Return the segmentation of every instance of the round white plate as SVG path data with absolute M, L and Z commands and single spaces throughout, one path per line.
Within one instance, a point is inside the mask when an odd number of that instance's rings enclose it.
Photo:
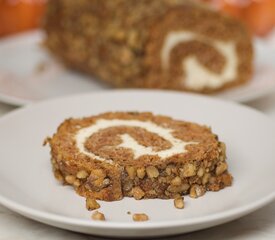
M 48 53 L 42 46 L 44 36 L 42 32 L 35 31 L 6 38 L 0 41 L 0 100 L 15 105 L 22 105 L 39 100 L 48 99 L 53 97 L 79 93 L 84 93 L 92 91 L 104 90 L 110 87 L 93 78 L 69 70 L 65 68 L 52 57 Z M 246 85 L 214 95 L 219 98 L 242 102 L 248 101 L 258 98 L 275 91 L 275 32 L 266 40 L 255 39 L 255 72 L 251 82 Z
M 224 223 L 245 215 L 257 209 L 274 200 L 275 196 L 274 171 L 275 167 L 275 128 L 272 122 L 264 115 L 256 111 L 240 105 L 197 95 L 157 91 L 143 91 L 130 90 L 126 91 L 109 91 L 75 96 L 33 104 L 15 111 L 5 116 L 0 119 L 0 203 L 13 210 L 23 215 L 41 222 L 62 228 L 84 233 L 108 236 L 130 236 L 134 237 L 155 236 L 183 233 L 201 229 Z M 229 169 L 234 178 L 233 186 L 217 192 L 207 192 L 203 197 L 196 199 L 185 197 L 185 209 L 176 209 L 173 205 L 173 200 L 136 200 L 129 198 L 114 202 L 106 202 L 100 201 L 100 211 L 105 214 L 107 222 L 99 222 L 91 220 L 91 213 L 85 209 L 85 199 L 77 195 L 71 187 L 62 186 L 54 179 L 51 169 L 49 147 L 41 147 L 44 138 L 53 134 L 60 123 L 66 118 L 87 116 L 97 114 L 106 111 L 151 111 L 157 114 L 164 114 L 179 119 L 191 121 L 211 126 L 213 131 L 227 144 Z M 147 222 L 133 222 L 131 215 L 127 214 L 128 210 L 132 213 L 146 213 L 151 219 Z

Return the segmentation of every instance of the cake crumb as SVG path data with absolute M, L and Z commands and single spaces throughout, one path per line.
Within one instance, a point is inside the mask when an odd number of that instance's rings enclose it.
M 45 71 L 48 67 L 49 64 L 46 62 L 42 62 L 38 63 L 35 67 L 35 71 L 34 69 L 35 73 L 41 73 Z
M 133 218 L 134 221 L 148 221 L 149 219 L 149 217 L 144 213 L 137 213 L 135 214 L 134 214 L 132 218 Z
M 42 145 L 45 146 L 50 143 L 51 139 L 50 137 L 46 137 L 44 140 Z
M 126 214 L 131 215 L 131 212 L 129 211 L 126 212 L 128 213 Z

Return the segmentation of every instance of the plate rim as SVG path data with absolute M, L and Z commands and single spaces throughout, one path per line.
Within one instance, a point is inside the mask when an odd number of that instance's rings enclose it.
M 275 190 L 269 194 L 262 197 L 256 201 L 252 202 L 247 205 L 216 213 L 201 217 L 196 217 L 189 219 L 184 219 L 156 221 L 149 221 L 145 223 L 125 222 L 118 221 L 116 222 L 110 221 L 103 222 L 89 221 L 86 219 L 80 219 L 73 217 L 64 216 L 32 208 L 20 203 L 13 199 L 9 199 L 0 194 L 0 203 L 10 209 L 27 217 L 44 223 L 46 219 L 56 223 L 68 224 L 76 226 L 115 229 L 154 229 L 163 227 L 168 228 L 179 227 L 183 227 L 217 221 L 221 221 L 227 219 L 236 219 L 260 208 L 275 200 Z M 192 93 L 186 93 L 164 90 L 144 90 L 130 89 L 126 90 L 122 89 L 123 90 L 107 90 L 91 93 L 78 94 L 67 96 L 62 96 L 57 98 L 49 99 L 33 103 L 18 109 L 11 111 L 11 112 L 0 117 L 0 125 L 15 115 L 24 113 L 26 110 L 41 106 L 45 106 L 53 102 L 60 102 L 69 100 L 76 98 L 89 98 L 98 95 L 134 94 L 133 93 L 152 95 L 150 94 L 163 95 L 176 95 L 182 98 L 182 96 L 196 99 L 200 101 L 207 100 L 209 103 L 214 102 L 218 102 L 223 104 L 245 109 L 248 111 L 255 113 L 264 117 L 266 121 L 269 121 L 272 126 L 275 126 L 270 118 L 261 112 L 250 107 L 239 104 L 235 102 L 215 98 Z
M 267 205 L 275 200 L 275 192 L 270 193 L 270 194 L 259 200 L 249 204 L 244 207 L 238 207 L 231 210 L 226 210 L 222 212 L 213 214 L 207 216 L 201 217 L 197 217 L 190 219 L 171 220 L 159 221 L 135 222 L 120 222 L 106 221 L 102 222 L 98 221 L 92 221 L 85 219 L 79 219 L 70 217 L 62 216 L 56 214 L 50 213 L 24 206 L 24 205 L 8 199 L 0 195 L 0 203 L 4 206 L 13 211 L 34 220 L 41 222 L 46 222 L 42 220 L 49 220 L 56 223 L 68 224 L 76 226 L 87 227 L 92 227 L 104 229 L 106 228 L 113 229 L 123 229 L 127 230 L 134 229 L 151 229 L 164 228 L 184 227 L 193 225 L 197 225 L 209 222 L 219 221 L 226 220 L 225 223 L 232 220 L 246 215 L 255 211 Z

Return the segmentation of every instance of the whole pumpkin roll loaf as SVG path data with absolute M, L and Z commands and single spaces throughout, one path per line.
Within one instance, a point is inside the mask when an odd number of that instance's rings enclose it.
M 184 0 L 53 0 L 48 2 L 48 8 L 45 21 L 46 39 L 45 43 L 49 50 L 68 66 L 96 77 L 117 87 L 159 88 L 208 93 L 219 91 L 231 87 L 243 84 L 251 79 L 253 51 L 250 37 L 246 30 L 240 22 L 206 7 Z
M 228 166 L 226 162 L 226 155 L 225 144 L 219 141 L 217 135 L 213 134 L 210 128 L 193 123 L 184 121 L 175 120 L 167 116 L 155 115 L 148 112 L 108 112 L 103 114 L 77 119 L 68 119 L 63 122 L 52 137 L 46 139 L 45 143 L 49 143 L 51 150 L 52 164 L 55 177 L 63 183 L 72 185 L 79 194 L 88 198 L 97 199 L 108 201 L 119 200 L 125 196 L 137 199 L 148 198 L 175 198 L 187 194 L 194 198 L 200 197 L 207 191 L 218 191 L 232 184 L 232 177 L 228 171 Z

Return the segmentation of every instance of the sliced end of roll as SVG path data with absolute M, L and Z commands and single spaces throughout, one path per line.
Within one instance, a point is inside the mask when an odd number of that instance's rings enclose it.
M 187 4 L 169 10 L 152 25 L 146 48 L 146 65 L 149 70 L 149 80 L 144 83 L 149 87 L 155 87 L 185 90 L 197 92 L 215 92 L 219 90 L 242 84 L 246 82 L 251 78 L 252 70 L 252 63 L 253 51 L 250 37 L 244 27 L 239 22 L 212 10 L 194 5 Z

